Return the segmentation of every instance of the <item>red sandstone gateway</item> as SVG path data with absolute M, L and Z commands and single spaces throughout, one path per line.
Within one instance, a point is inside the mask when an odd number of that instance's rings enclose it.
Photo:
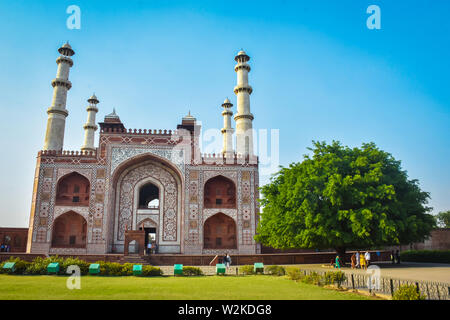
M 27 247 L 27 252 L 38 254 L 143 254 L 149 242 L 156 247 L 152 254 L 214 255 L 235 254 L 258 254 L 261 248 L 254 240 L 258 214 L 258 160 L 253 154 L 252 122 L 254 118 L 250 111 L 250 96 L 252 89 L 248 83 L 249 63 L 250 57 L 242 50 L 235 57 L 236 62 L 237 84 L 234 89 L 237 99 L 237 113 L 234 118 L 236 129 L 236 151 L 232 143 L 232 104 L 227 98 L 222 105 L 224 124 L 222 131 L 224 141 L 222 154 L 216 155 L 202 155 L 199 146 L 200 125 L 190 113 L 182 119 L 176 130 L 127 129 L 114 110 L 100 124 L 98 146 L 94 146 L 99 99 L 94 94 L 88 99 L 87 120 L 83 127 L 85 134 L 81 149 L 77 151 L 63 151 L 65 120 L 69 113 L 66 107 L 67 92 L 73 87 L 68 77 L 75 52 L 67 42 L 58 50 L 61 55 L 56 60 L 58 66 L 56 78 L 51 82 L 54 89 L 52 104 L 47 111 L 49 116 L 43 150 L 38 153 Z

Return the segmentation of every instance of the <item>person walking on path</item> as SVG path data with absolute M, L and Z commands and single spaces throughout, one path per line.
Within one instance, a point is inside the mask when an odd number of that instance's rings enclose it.
M 366 267 L 370 266 L 370 262 L 371 258 L 370 252 L 366 251 L 364 256 L 365 256 L 366 263 Z
M 227 253 L 225 257 L 226 261 L 225 259 L 226 268 L 228 269 L 230 267 L 231 263 L 231 258 L 228 253 Z
M 393 250 L 392 249 L 390 257 L 392 265 L 393 264 L 395 264 L 395 254 Z
M 360 253 L 358 250 L 356 253 L 356 268 L 359 268 L 360 266 Z
M 395 255 L 396 263 L 399 264 L 400 264 L 400 254 L 399 250 L 397 250 Z
M 364 269 L 362 270 L 366 269 L 366 262 L 365 258 L 363 254 L 360 254 L 360 263 L 361 269 Z
M 335 259 L 335 268 L 336 268 L 340 269 L 341 265 L 340 260 L 340 258 L 338 254 Z
M 353 253 L 351 257 L 351 268 L 354 269 L 356 268 L 356 253 Z

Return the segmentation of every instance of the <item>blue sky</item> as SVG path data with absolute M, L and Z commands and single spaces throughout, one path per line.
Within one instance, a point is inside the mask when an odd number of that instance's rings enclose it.
M 255 129 L 280 129 L 280 165 L 301 160 L 312 140 L 340 140 L 344 145 L 355 146 L 372 141 L 401 161 L 410 178 L 419 179 L 422 189 L 431 193 L 430 204 L 436 212 L 450 209 L 450 92 L 449 88 L 450 60 L 450 40 L 449 1 L 312 1 L 75 1 L 12 1 L 0 0 L 0 85 L 2 118 L 0 200 L 0 226 L 28 227 L 36 152 L 42 148 L 48 108 L 52 97 L 51 81 L 56 73 L 57 48 L 68 39 L 76 52 L 70 78 L 74 86 L 69 92 L 67 106 L 70 113 L 66 123 L 65 150 L 79 150 L 83 137 L 82 125 L 86 122 L 86 100 L 94 91 L 100 99 L 98 121 L 114 107 L 127 128 L 174 129 L 188 110 L 202 122 L 204 128 L 220 128 L 222 123 L 220 103 L 227 97 L 236 105 L 233 89 L 236 82 L 234 55 L 242 48 L 251 56 L 250 83 L 254 90 L 250 100 Z M 366 8 L 374 3 L 381 8 L 381 30 L 368 30 Z M 81 10 L 81 30 L 69 30 L 66 26 L 68 5 L 78 5 Z M 263 183 L 268 181 L 269 176 L 260 176 Z

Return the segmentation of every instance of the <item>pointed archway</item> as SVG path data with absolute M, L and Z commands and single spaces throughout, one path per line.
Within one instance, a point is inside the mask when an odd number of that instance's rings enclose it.
M 72 172 L 59 180 L 57 186 L 55 205 L 84 206 L 89 206 L 90 187 L 90 183 L 88 179 L 80 174 L 76 172 Z
M 230 217 L 222 213 L 217 213 L 205 221 L 203 234 L 204 236 L 203 243 L 204 249 L 237 249 L 237 241 L 236 224 L 234 220 Z
M 221 175 L 219 175 L 210 179 L 205 183 L 204 190 L 204 208 L 225 208 L 229 209 L 232 208 L 236 208 L 236 188 L 234 182 L 228 178 Z
M 87 223 L 83 216 L 73 211 L 68 212 L 63 214 L 56 218 L 53 224 L 52 233 L 52 248 L 86 248 L 87 236 Z

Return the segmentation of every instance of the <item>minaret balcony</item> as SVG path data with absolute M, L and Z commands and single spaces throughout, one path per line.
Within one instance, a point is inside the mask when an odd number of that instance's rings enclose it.
M 69 64 L 70 68 L 71 67 L 73 66 L 73 60 L 70 58 L 66 56 L 62 56 L 64 55 L 60 56 L 56 59 L 56 63 L 58 64 L 63 62 Z
M 254 118 L 253 114 L 249 113 L 251 114 L 236 114 L 234 118 L 235 122 L 236 121 L 240 119 L 246 119 L 244 118 L 248 119 L 253 120 Z
M 98 112 L 98 108 L 95 106 L 91 105 L 87 107 L 86 111 L 88 112 L 92 111 L 97 113 Z
M 53 106 L 47 109 L 47 114 L 50 114 L 55 113 L 60 114 L 66 117 L 67 117 L 69 113 L 68 110 L 62 108 L 58 108 Z
M 67 88 L 67 90 L 70 90 L 72 86 L 72 83 L 68 80 L 63 79 L 59 78 L 54 78 L 51 83 L 52 87 L 58 86 L 62 86 Z
M 234 89 L 234 93 L 237 94 L 240 92 L 248 92 L 250 95 L 252 92 L 253 91 L 251 86 L 249 85 L 237 85 Z
M 238 63 L 235 67 L 234 69 L 235 71 L 236 72 L 241 69 L 244 69 L 248 71 L 249 73 L 251 70 L 251 68 L 249 64 L 245 63 Z
M 88 124 L 88 123 L 84 125 L 83 128 L 86 129 L 90 129 L 97 130 L 98 128 L 98 126 L 94 124 L 95 125 L 91 124 Z

